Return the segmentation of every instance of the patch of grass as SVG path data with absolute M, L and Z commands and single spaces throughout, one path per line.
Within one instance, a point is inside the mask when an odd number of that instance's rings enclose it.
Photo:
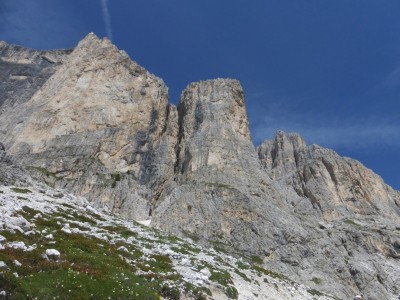
M 57 219 L 53 218 L 46 218 L 42 217 L 44 218 L 39 218 L 35 223 L 38 229 L 41 230 L 45 229 L 56 230 L 61 229 L 61 224 L 56 223 L 59 222 Z
M 348 219 L 347 218 L 344 222 L 347 224 L 355 226 L 360 226 L 360 225 L 356 223 L 352 220 Z
M 99 221 L 107 221 L 99 215 L 93 212 L 88 212 L 87 210 L 86 214 L 89 215 L 95 219 Z
M 196 235 L 192 233 L 185 231 L 182 232 L 189 238 L 195 242 L 199 242 L 200 241 L 200 237 L 199 237 Z
M 229 189 L 233 189 L 235 188 L 230 185 L 224 184 L 223 183 L 219 183 L 215 182 L 216 183 L 209 182 L 205 182 L 206 186 L 213 187 L 222 188 Z
M 319 292 L 318 290 L 312 289 L 308 289 L 307 292 L 312 295 L 315 296 L 323 296 L 323 293 Z
M 29 166 L 25 168 L 33 170 L 35 170 L 44 175 L 47 177 L 52 177 L 58 179 L 58 178 L 55 173 L 50 172 L 48 169 L 41 167 Z
M 137 233 L 132 231 L 129 229 L 123 226 L 117 225 L 111 225 L 102 227 L 104 229 L 121 235 L 122 237 L 127 238 L 131 236 L 136 237 L 137 235 Z
M 265 275 L 267 275 L 274 278 L 284 280 L 289 280 L 285 275 L 268 270 L 254 264 L 253 269 L 256 271 Z
M 60 260 L 56 261 L 52 260 L 47 261 L 41 256 L 50 245 L 45 239 L 41 243 L 44 247 L 28 252 L 10 248 L 0 251 L 0 260 L 4 261 L 11 269 L 2 273 L 0 280 L 0 288 L 7 291 L 10 299 L 24 299 L 28 298 L 49 299 L 55 297 L 63 299 L 139 299 L 154 300 L 159 299 L 161 292 L 169 296 L 174 295 L 174 290 L 167 291 L 162 289 L 162 280 L 151 280 L 144 276 L 135 275 L 135 268 L 120 258 L 121 252 L 117 250 L 117 245 L 110 245 L 99 239 L 79 234 L 66 234 L 62 232 L 54 233 L 56 244 L 50 246 L 60 251 L 61 255 Z M 166 268 L 171 266 L 170 258 L 160 257 L 155 257 L 158 264 Z M 15 259 L 22 263 L 22 267 L 17 267 L 11 262 Z M 18 272 L 19 278 L 14 278 L 13 272 Z M 15 235 L 16 240 L 20 238 Z M 46 220 L 50 222 L 55 220 Z
M 33 192 L 28 189 L 15 187 L 11 187 L 11 190 L 15 192 L 16 193 L 20 193 L 24 194 L 31 193 Z
M 245 275 L 245 274 L 241 272 L 236 268 L 234 268 L 235 273 L 242 277 L 245 281 L 250 282 L 252 281 Z
M 251 255 L 251 260 L 253 263 L 254 264 L 263 264 L 263 261 L 261 257 L 254 255 L 252 257 Z
M 237 267 L 240 269 L 245 270 L 250 269 L 250 265 L 246 263 L 244 263 L 238 260 L 237 263 Z
M 92 225 L 96 225 L 96 222 L 90 218 L 82 214 L 79 214 L 75 211 L 71 213 L 74 218 L 75 221 L 79 221 L 84 223 L 88 223 Z
M 34 209 L 31 209 L 33 208 L 27 206 L 23 206 L 22 209 L 23 211 L 21 213 L 25 218 L 30 219 L 31 219 L 36 215 L 42 212 L 39 211 Z
M 117 182 L 121 181 L 121 174 L 119 173 L 115 173 L 111 174 L 111 176 L 112 180 L 113 178 L 112 187 L 113 188 L 115 188 L 117 183 Z
M 209 279 L 212 281 L 216 282 L 226 287 L 231 284 L 233 284 L 233 282 L 231 278 L 231 275 L 226 271 L 219 270 L 221 271 L 219 271 L 214 269 L 210 269 L 211 275 Z
M 61 205 L 74 210 L 77 208 L 73 206 L 66 203 L 61 203 Z
M 228 298 L 233 299 L 238 299 L 238 292 L 236 288 L 232 286 L 228 286 L 225 290 L 225 294 L 226 294 Z
M 206 287 L 203 286 L 201 287 L 194 286 L 193 284 L 186 282 L 185 281 L 184 286 L 185 292 L 190 294 L 194 296 L 196 300 L 206 300 L 208 299 L 207 295 L 212 297 L 212 293 L 210 289 Z
M 312 281 L 316 284 L 321 284 L 322 280 L 320 278 L 314 277 L 310 280 Z
M 29 200 L 26 198 L 21 196 L 17 196 L 17 199 L 22 200 Z
M 160 294 L 163 297 L 170 300 L 179 300 L 180 298 L 180 290 L 176 287 L 172 287 L 167 284 L 164 284 L 161 289 Z

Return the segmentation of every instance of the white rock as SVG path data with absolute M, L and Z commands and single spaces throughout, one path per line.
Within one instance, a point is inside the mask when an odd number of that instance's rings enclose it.
M 6 291 L 0 291 L 0 296 L 6 297 L 5 296 L 7 295 Z
M 14 272 L 13 274 L 17 279 L 19 276 L 17 272 Z
M 121 246 L 117 248 L 117 250 L 126 252 L 130 252 L 129 251 L 125 246 Z
M 15 266 L 19 267 L 23 265 L 17 260 L 13 260 L 15 261 L 13 262 Z
M 48 234 L 50 235 L 45 236 L 46 239 L 54 239 L 53 234 Z
M 1 243 L 7 240 L 6 239 L 4 236 L 0 235 L 0 243 Z
M 201 268 L 200 273 L 206 276 L 207 278 L 208 279 L 211 275 L 211 273 L 207 267 L 206 267 L 202 269 Z
M 8 266 L 2 261 L 0 261 L 0 270 L 8 269 Z
M 24 242 L 11 242 L 13 243 L 8 243 L 8 247 L 16 249 L 26 250 L 27 248 Z
M 145 220 L 137 221 L 137 223 L 147 226 L 150 226 L 151 222 L 151 219 L 147 219 L 149 220 Z
M 182 266 L 191 266 L 191 264 L 190 260 L 186 258 L 182 258 L 181 263 Z
M 54 249 L 47 249 L 46 251 L 46 255 L 49 257 L 53 256 L 58 257 L 60 256 L 60 252 L 58 250 Z
M 71 234 L 71 230 L 67 228 L 63 228 L 60 230 L 66 233 Z

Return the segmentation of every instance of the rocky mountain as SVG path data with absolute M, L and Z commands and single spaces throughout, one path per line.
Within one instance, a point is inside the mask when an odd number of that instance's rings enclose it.
M 400 291 L 400 193 L 387 186 L 380 177 L 355 160 L 341 157 L 333 151 L 314 145 L 308 146 L 299 135 L 278 132 L 274 140 L 264 142 L 256 150 L 251 142 L 243 90 L 238 81 L 230 79 L 216 79 L 189 84 L 182 94 L 177 108 L 168 102 L 168 90 L 163 81 L 145 70 L 106 39 L 101 40 L 90 33 L 73 51 L 36 51 L 0 43 L 0 69 L 2 73 L 0 123 L 0 140 L 9 154 L 3 154 L 0 166 L 6 175 L 0 175 L 0 182 L 5 185 L 14 184 L 11 178 L 26 178 L 18 183 L 27 184 L 34 179 L 55 189 L 63 189 L 78 196 L 86 197 L 93 206 L 139 221 L 148 220 L 152 226 L 181 237 L 192 238 L 199 245 L 210 246 L 260 264 L 266 268 L 341 299 L 347 299 L 361 292 L 368 299 L 393 299 Z M 20 70 L 31 70 L 22 77 Z M 3 157 L 14 157 L 14 163 Z
M 289 297 L 306 300 L 316 296 L 324 300 L 334 299 L 333 297 L 292 281 L 282 275 L 214 250 L 200 247 L 190 240 L 183 240 L 129 221 L 103 211 L 94 209 L 86 199 L 69 194 L 64 194 L 50 188 L 38 188 L 33 181 L 34 186 L 0 186 L 0 294 L 0 299 L 148 299 L 243 299 L 266 298 L 283 299 Z

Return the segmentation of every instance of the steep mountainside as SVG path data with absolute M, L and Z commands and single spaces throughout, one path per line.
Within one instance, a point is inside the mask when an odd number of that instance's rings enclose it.
M 237 256 L 244 256 L 295 280 L 344 300 L 361 291 L 369 300 L 393 299 L 400 289 L 400 193 L 387 186 L 380 177 L 354 160 L 341 157 L 333 151 L 314 145 L 308 147 L 299 135 L 278 132 L 275 140 L 265 142 L 255 150 L 251 141 L 243 91 L 238 80 L 218 79 L 191 83 L 182 94 L 178 108 L 168 103 L 168 91 L 163 81 L 146 71 L 106 39 L 101 40 L 90 33 L 73 51 L 39 52 L 2 44 L 0 68 L 4 68 L 2 98 L 0 125 L 0 141 L 15 159 L 0 152 L 0 165 L 8 175 L 0 175 L 0 182 L 7 185 L 25 169 L 37 180 L 57 189 L 64 189 L 76 195 L 87 197 L 93 205 L 135 220 L 151 219 L 151 225 L 182 237 L 190 237 L 203 246 L 213 246 Z M 44 60 L 56 62 L 45 68 L 36 68 L 39 79 L 29 79 L 33 84 L 22 89 L 15 81 L 11 61 L 43 66 Z M 21 184 L 29 184 L 31 178 L 25 174 Z M 13 98 L 8 95 L 22 95 L 20 100 Z
M 175 161 L 174 144 L 176 137 L 176 108 L 168 103 L 167 89 L 163 81 L 152 75 L 130 60 L 126 53 L 120 51 L 107 40 L 100 40 L 90 33 L 57 69 L 53 76 L 36 92 L 30 101 L 21 104 L 15 109 L 7 111 L 0 120 L 0 138 L 12 154 L 16 155 L 23 165 L 52 186 L 66 188 L 78 194 L 86 196 L 98 206 L 107 206 L 111 211 L 121 212 L 130 217 L 143 220 L 148 217 L 150 209 L 150 200 L 158 193 L 163 183 L 173 170 Z

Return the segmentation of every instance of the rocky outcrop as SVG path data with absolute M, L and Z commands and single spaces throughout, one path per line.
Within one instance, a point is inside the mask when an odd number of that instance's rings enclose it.
M 313 274 L 309 279 L 324 289 L 333 291 L 337 282 L 341 282 L 342 292 L 337 290 L 336 295 L 343 299 L 353 291 L 360 291 L 370 299 L 391 299 L 390 294 L 398 293 L 399 276 L 394 270 L 399 268 L 400 249 L 398 245 L 400 238 L 400 193 L 387 186 L 380 177 L 357 161 L 341 157 L 333 151 L 315 145 L 307 146 L 304 140 L 298 134 L 277 132 L 275 139 L 264 143 L 257 148 L 261 164 L 280 189 L 281 193 L 286 194 L 285 200 L 293 207 L 292 212 L 303 220 L 301 225 L 308 228 L 308 236 L 304 243 L 287 244 L 279 259 L 282 263 L 275 266 L 286 274 L 294 270 L 299 278 L 306 278 L 308 274 Z M 318 221 L 317 228 L 312 228 L 312 221 L 303 217 L 309 218 L 312 216 Z M 296 261 L 300 264 L 284 271 L 290 261 Z
M 357 215 L 379 215 L 385 217 L 397 218 L 400 214 L 399 199 L 400 194 L 385 184 L 381 178 L 356 160 L 341 157 L 332 150 L 320 147 L 316 145 L 307 146 L 303 138 L 297 134 L 291 133 L 277 132 L 275 139 L 271 141 L 267 141 L 258 147 L 257 151 L 262 164 L 270 176 L 275 180 L 292 187 L 300 197 L 310 199 L 314 209 L 318 210 L 325 221 L 331 221 L 346 217 L 353 217 Z
M 400 246 L 399 193 L 384 184 L 381 178 L 356 161 L 341 157 L 333 151 L 314 145 L 308 146 L 299 135 L 279 132 L 274 141 L 266 141 L 255 151 L 250 136 L 243 91 L 238 81 L 229 79 L 209 80 L 190 84 L 182 94 L 178 108 L 168 103 L 167 88 L 162 80 L 146 71 L 108 41 L 90 34 L 71 52 L 38 52 L 1 43 L 0 68 L 4 68 L 1 109 L 5 110 L 0 119 L 0 141 L 5 145 L 0 150 L 0 167 L 7 175 L 0 174 L 0 181 L 8 185 L 25 174 L 22 166 L 36 178 L 49 185 L 88 197 L 93 204 L 138 220 L 152 218 L 151 225 L 181 236 L 190 237 L 204 245 L 212 245 L 239 256 L 246 256 L 280 273 L 344 299 L 362 291 L 370 299 L 388 299 L 399 292 Z M 24 62 L 36 70 L 31 78 L 14 78 L 13 67 L 22 68 Z M 22 92 L 19 83 L 30 84 Z
M 106 39 L 100 40 L 93 34 L 89 34 L 74 50 L 56 71 L 29 101 L 8 112 L 0 121 L 3 132 L 0 138 L 12 154 L 16 155 L 25 167 L 52 186 L 64 188 L 87 197 L 96 204 L 138 219 L 148 217 L 151 206 L 151 200 L 157 194 L 165 181 L 172 174 L 175 161 L 175 147 L 177 130 L 177 117 L 176 108 L 168 103 L 167 88 L 162 80 L 149 73 L 130 59 L 126 53 L 119 50 Z
M 17 160 L 6 152 L 4 145 L 0 142 L 0 185 L 16 185 L 20 186 L 33 185 L 32 180 L 28 173 L 18 164 Z
M 244 103 L 244 94 L 238 81 L 227 79 L 217 79 L 190 84 L 182 94 L 178 108 L 179 116 L 179 133 L 178 156 L 174 179 L 166 187 L 159 204 L 153 214 L 152 225 L 179 235 L 194 237 L 204 243 L 212 243 L 220 245 L 227 245 L 230 250 L 243 251 L 248 254 L 271 253 L 285 238 L 285 234 L 289 232 L 302 237 L 307 233 L 300 226 L 294 225 L 297 221 L 287 212 L 287 207 L 268 176 L 262 170 L 250 139 L 247 116 Z

